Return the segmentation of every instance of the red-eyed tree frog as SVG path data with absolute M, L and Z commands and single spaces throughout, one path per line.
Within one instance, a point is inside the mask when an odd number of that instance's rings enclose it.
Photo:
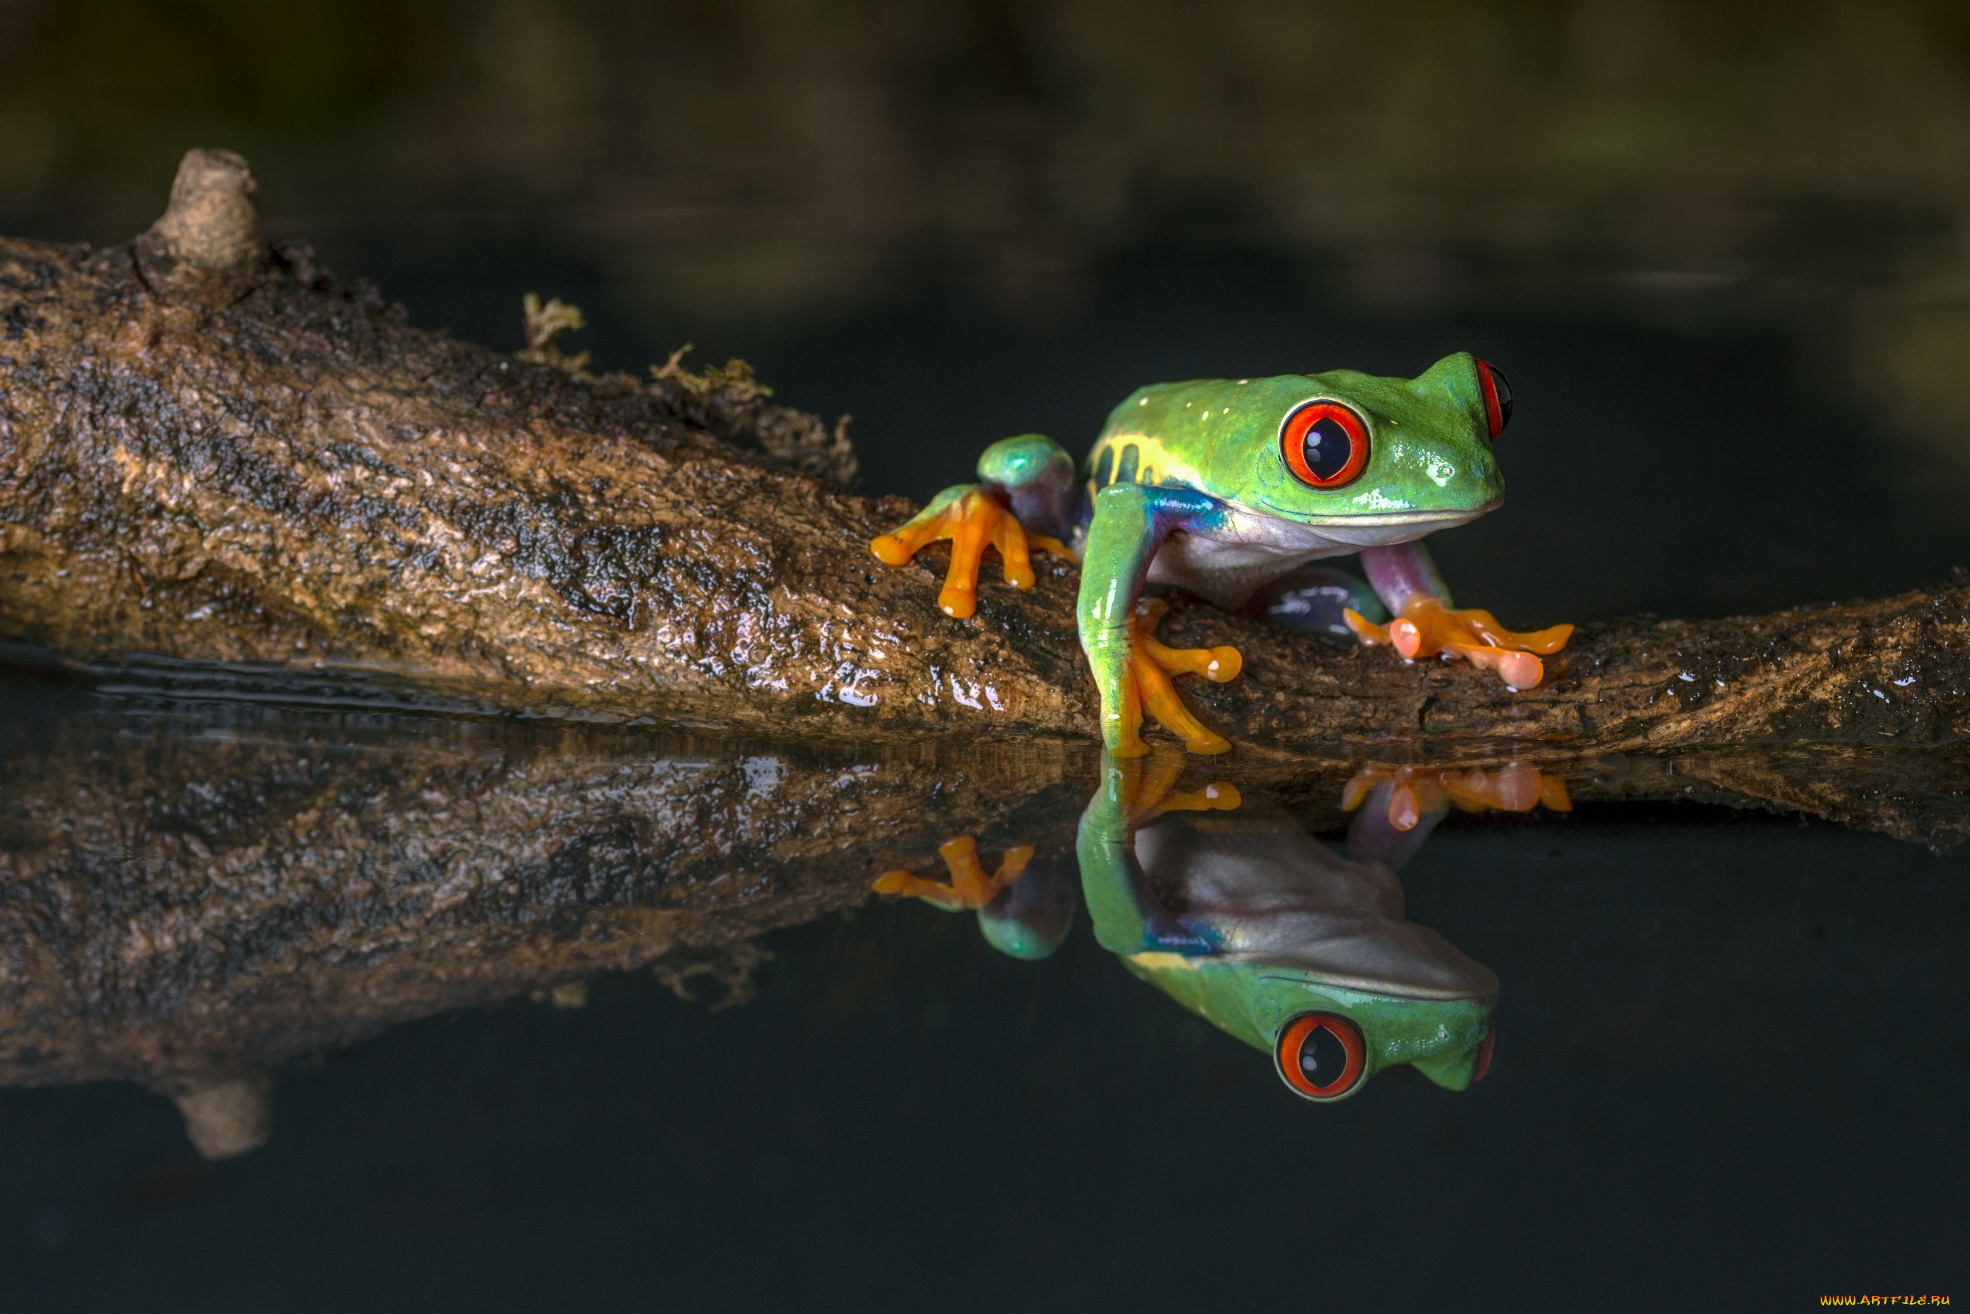
M 907 524 L 871 542 L 882 561 L 900 566 L 931 541 L 951 539 L 951 560 L 939 605 L 956 619 L 973 615 L 984 548 L 997 548 L 1008 584 L 1032 585 L 1031 548 L 1081 556 L 1078 631 L 1100 694 L 1103 744 L 1117 757 L 1146 753 L 1139 731 L 1144 710 L 1198 753 L 1225 752 L 1231 745 L 1196 719 L 1170 681 L 1173 674 L 1196 673 L 1221 682 L 1237 676 L 1242 662 L 1235 648 L 1172 649 L 1152 636 L 1160 612 L 1139 607 L 1145 582 L 1175 585 L 1229 608 L 1314 560 L 1359 552 L 1368 582 L 1349 595 L 1345 622 L 1363 644 L 1393 646 L 1402 657 L 1456 656 L 1497 672 L 1514 689 L 1532 688 L 1545 677 L 1539 655 L 1560 651 L 1573 626 L 1517 634 L 1483 610 L 1457 610 L 1422 540 L 1429 533 L 1468 522 L 1501 504 L 1504 485 L 1491 447 L 1511 416 L 1512 394 L 1502 372 L 1467 353 L 1458 352 L 1411 381 L 1340 370 L 1319 374 L 1161 384 L 1140 389 L 1115 408 L 1078 473 L 1069 453 L 1043 435 L 1024 435 L 992 444 L 977 462 L 978 482 L 946 488 Z

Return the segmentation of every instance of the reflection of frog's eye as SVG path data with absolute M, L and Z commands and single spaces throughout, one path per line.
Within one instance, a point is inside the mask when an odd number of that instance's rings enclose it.
M 1353 481 L 1367 465 L 1370 447 L 1367 428 L 1360 415 L 1348 407 L 1332 401 L 1312 401 L 1301 404 L 1287 416 L 1281 431 L 1282 455 L 1291 472 L 1300 480 L 1316 488 L 1335 488 Z
M 1323 1101 L 1338 1099 L 1352 1092 L 1365 1072 L 1365 1046 L 1361 1032 L 1352 1020 L 1335 1013 L 1308 1013 L 1294 1019 L 1281 1031 L 1274 1053 L 1280 1075 L 1295 1092 L 1309 1099 Z
M 1498 369 L 1487 362 L 1478 360 L 1477 367 L 1489 429 L 1489 436 L 1494 439 L 1501 434 L 1511 418 L 1513 403 L 1512 391 L 1507 379 Z

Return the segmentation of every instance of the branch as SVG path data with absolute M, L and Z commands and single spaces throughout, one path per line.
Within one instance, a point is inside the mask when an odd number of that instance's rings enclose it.
M 480 708 L 596 719 L 662 719 L 782 737 L 915 741 L 934 736 L 1093 736 L 1096 706 L 1074 631 L 1075 569 L 1047 557 L 1031 592 L 986 583 L 975 618 L 954 622 L 935 607 L 941 555 L 890 570 L 871 559 L 866 543 L 911 512 L 903 500 L 856 497 L 831 477 L 852 468 L 844 436 L 770 402 L 746 371 L 595 377 L 536 343 L 533 364 L 412 327 L 372 292 L 339 287 L 303 249 L 260 246 L 244 162 L 194 151 L 160 223 L 126 249 L 0 243 L 0 633 L 105 669 L 143 653 L 359 676 L 374 689 Z M 1189 690 L 1202 715 L 1248 753 L 1339 762 L 1370 745 L 1450 758 L 1789 743 L 1925 747 L 1961 742 L 1970 722 L 1970 582 L 1885 600 L 1712 621 L 1622 620 L 1584 627 L 1540 688 L 1519 695 L 1461 664 L 1400 665 L 1385 651 L 1340 652 L 1180 599 L 1164 631 L 1177 642 L 1237 645 L 1246 671 L 1235 683 Z

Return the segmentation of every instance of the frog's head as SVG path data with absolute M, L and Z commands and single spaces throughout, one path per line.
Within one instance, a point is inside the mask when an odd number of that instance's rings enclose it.
M 1310 524 L 1345 522 L 1416 529 L 1406 537 L 1470 520 L 1501 503 L 1504 483 L 1491 447 L 1511 415 L 1511 391 L 1500 371 L 1462 351 L 1444 358 L 1415 379 L 1384 378 L 1345 370 L 1253 380 L 1236 388 L 1234 410 L 1239 419 L 1242 477 L 1219 493 L 1263 513 Z
M 1318 973 L 1278 963 L 1217 958 L 1178 960 L 1176 955 L 1138 955 L 1126 962 L 1134 973 L 1228 1033 L 1273 1055 L 1276 1070 L 1291 1090 L 1309 1100 L 1328 1102 L 1348 1097 L 1380 1070 L 1407 1064 L 1447 1090 L 1462 1091 L 1485 1075 L 1492 1054 L 1496 977 L 1443 943 L 1468 978 L 1462 985 L 1425 996 L 1340 985 Z

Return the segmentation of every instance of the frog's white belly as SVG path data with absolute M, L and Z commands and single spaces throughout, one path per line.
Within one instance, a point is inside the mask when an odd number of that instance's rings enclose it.
M 1230 507 L 1218 526 L 1174 532 L 1161 546 L 1149 568 L 1148 581 L 1182 588 L 1227 609 L 1239 606 L 1259 587 L 1310 561 L 1359 552 L 1363 548 L 1411 541 L 1437 531 L 1468 523 L 1489 508 L 1470 511 L 1346 518 L 1323 524 L 1307 524 Z
M 1289 821 L 1255 816 L 1237 822 L 1209 824 L 1189 818 L 1167 819 L 1137 832 L 1133 844 L 1144 875 L 1180 889 L 1184 904 L 1181 922 L 1209 932 L 1221 951 L 1304 972 L 1331 984 L 1378 994 L 1427 999 L 1493 998 L 1499 989 L 1494 973 L 1459 952 L 1436 932 L 1405 920 L 1401 887 L 1393 871 L 1380 862 L 1359 862 L 1342 856 Z

